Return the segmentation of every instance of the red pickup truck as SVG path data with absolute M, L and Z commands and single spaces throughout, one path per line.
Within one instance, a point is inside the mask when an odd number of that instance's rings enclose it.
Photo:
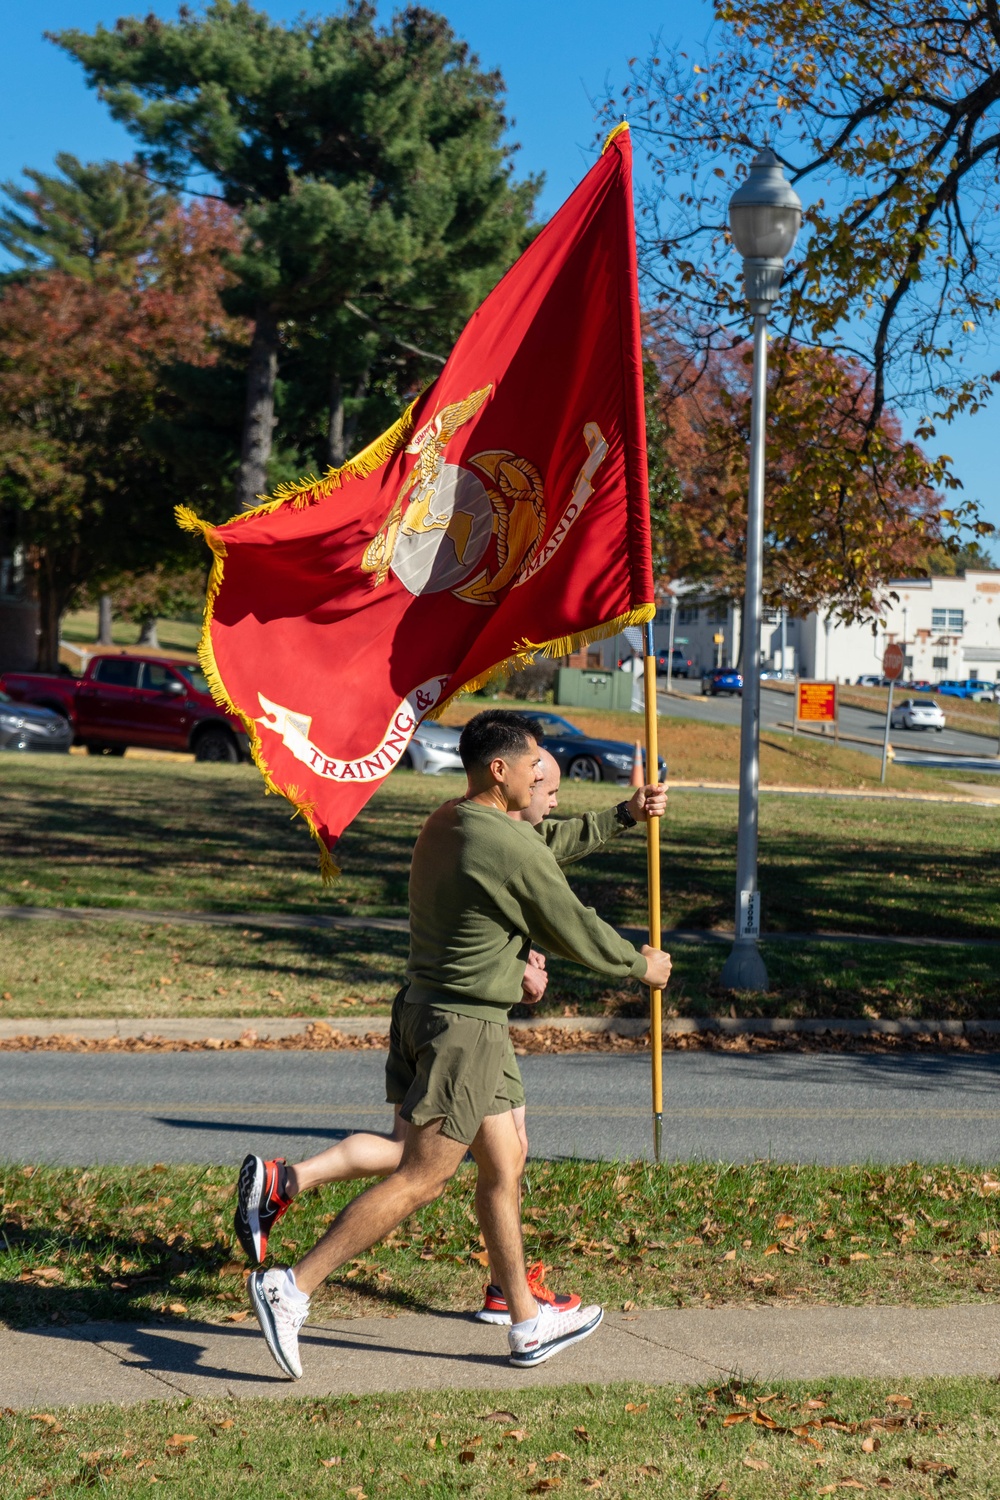
M 249 757 L 249 739 L 240 721 L 218 708 L 211 696 L 206 679 L 198 666 L 188 662 L 121 654 L 93 656 L 81 678 L 43 674 L 7 673 L 0 677 L 0 688 L 14 700 L 52 708 L 68 719 L 73 728 L 75 743 L 87 746 L 88 753 L 121 756 L 129 746 L 193 752 L 197 760 L 233 763 Z

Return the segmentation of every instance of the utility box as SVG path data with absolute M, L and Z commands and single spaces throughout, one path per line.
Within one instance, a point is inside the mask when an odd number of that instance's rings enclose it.
M 570 707 L 589 707 L 627 712 L 631 710 L 634 679 L 631 674 L 618 670 L 559 668 L 556 675 L 554 701 L 556 705 Z

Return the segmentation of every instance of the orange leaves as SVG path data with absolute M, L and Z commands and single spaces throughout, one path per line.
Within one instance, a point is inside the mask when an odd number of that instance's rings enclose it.
M 197 1436 L 193 1434 L 175 1434 L 166 1440 L 165 1449 L 168 1456 L 175 1457 L 181 1457 L 185 1456 L 190 1446 L 197 1441 Z
M 648 1410 L 649 1402 L 637 1403 L 627 1402 L 624 1409 L 626 1413 L 641 1413 Z

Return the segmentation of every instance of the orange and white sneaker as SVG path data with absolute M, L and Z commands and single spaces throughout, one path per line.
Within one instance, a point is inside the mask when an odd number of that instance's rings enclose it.
M 269 1232 L 290 1205 L 291 1200 L 284 1197 L 280 1191 L 281 1169 L 285 1163 L 285 1158 L 266 1161 L 253 1154 L 248 1154 L 241 1165 L 237 1188 L 237 1206 L 234 1216 L 234 1230 L 242 1248 L 252 1263 L 260 1263 L 266 1258 Z
M 542 1262 L 537 1262 L 527 1270 L 527 1281 L 530 1292 L 540 1306 L 545 1305 L 560 1313 L 575 1311 L 582 1303 L 578 1294 L 558 1294 L 551 1291 L 544 1283 L 546 1268 Z M 484 1306 L 473 1315 L 476 1321 L 509 1327 L 511 1321 L 508 1306 L 502 1290 L 492 1282 L 485 1287 Z

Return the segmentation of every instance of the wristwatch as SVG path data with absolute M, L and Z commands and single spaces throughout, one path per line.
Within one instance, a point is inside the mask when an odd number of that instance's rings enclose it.
M 616 806 L 615 811 L 615 815 L 618 823 L 624 829 L 628 829 L 637 825 L 637 820 L 632 814 L 626 801 L 623 801 Z

